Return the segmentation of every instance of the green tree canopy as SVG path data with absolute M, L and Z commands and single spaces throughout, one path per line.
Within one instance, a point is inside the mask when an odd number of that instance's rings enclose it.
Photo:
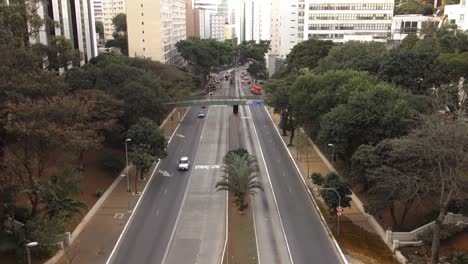
M 131 148 L 136 147 L 140 147 L 145 146 L 145 151 L 151 155 L 160 158 L 164 158 L 166 155 L 166 146 L 167 142 L 158 125 L 153 121 L 147 118 L 140 118 L 127 132 L 126 136 L 132 140 L 130 144 Z
M 335 153 L 340 156 L 346 161 L 350 161 L 350 159 L 359 146 L 363 144 L 375 144 L 386 138 L 393 138 L 403 135 L 408 131 L 412 116 L 414 111 L 408 103 L 408 93 L 392 85 L 385 83 L 379 83 L 373 88 L 362 91 L 356 91 L 351 93 L 346 103 L 337 106 L 324 116 L 321 122 L 318 140 L 325 144 L 331 143 L 335 144 Z
M 331 41 L 324 41 L 313 39 L 309 39 L 309 40 L 301 42 L 293 47 L 291 51 L 288 55 L 286 61 L 285 71 L 282 73 L 290 73 L 294 71 L 298 72 L 297 71 L 303 68 L 307 68 L 311 70 L 315 68 L 320 60 L 321 59 L 327 56 L 330 50 L 335 44 Z
M 421 1 L 413 0 L 405 0 L 400 3 L 400 4 L 395 6 L 395 15 L 412 14 L 432 15 L 433 13 L 433 5 L 429 4 L 426 4 Z
M 367 71 L 371 73 L 377 73 L 379 69 L 382 58 L 386 54 L 386 49 L 384 43 L 372 42 L 364 42 L 350 41 L 338 46 L 332 47 L 327 56 L 320 61 L 317 68 L 314 72 L 324 73 L 329 70 L 348 70 Z

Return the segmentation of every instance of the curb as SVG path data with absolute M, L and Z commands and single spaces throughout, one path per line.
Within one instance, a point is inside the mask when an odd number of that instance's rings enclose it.
M 344 264 L 348 264 L 349 263 L 346 258 L 337 241 L 321 212 L 319 207 L 313 195 L 310 191 L 305 181 L 301 171 L 295 160 L 290 152 L 279 131 L 268 109 L 264 105 L 264 108 L 274 126 L 276 131 L 280 137 L 282 142 L 295 166 L 298 173 L 300 177 L 304 187 L 309 197 L 313 203 L 316 210 L 321 219 L 322 223 L 325 228 L 339 255 L 341 259 Z M 327 159 L 326 164 L 331 166 Z M 320 157 L 323 159 L 323 153 Z M 316 147 L 314 143 L 314 149 Z

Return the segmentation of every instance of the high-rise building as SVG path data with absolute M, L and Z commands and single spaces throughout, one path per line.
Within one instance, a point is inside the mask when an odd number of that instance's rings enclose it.
M 340 43 L 351 40 L 364 41 L 375 41 L 384 42 L 390 37 L 394 5 L 394 0 L 354 0 L 350 1 L 334 0 L 305 0 L 304 33 L 304 39 L 312 38 L 324 40 L 329 40 Z
M 460 3 L 457 5 L 446 5 L 444 9 L 444 12 L 446 16 L 447 14 L 448 21 L 451 25 L 452 24 L 456 25 L 458 30 L 464 31 L 468 30 L 468 1 L 466 0 L 460 0 Z
M 48 0 L 38 3 L 37 14 L 43 19 L 52 19 L 57 24 L 53 27 L 48 27 L 42 26 L 37 34 L 30 39 L 31 43 L 37 43 L 48 44 L 50 36 L 62 36 L 71 41 L 73 48 L 80 51 L 82 58 L 81 64 L 87 63 L 92 58 L 98 55 L 96 38 L 94 12 L 94 4 L 92 0 L 68 1 L 59 2 L 55 0 Z M 14 1 L 6 1 L 5 4 L 14 4 Z
M 93 3 L 94 9 L 94 13 L 95 21 L 98 22 L 98 21 L 101 22 L 103 21 L 103 5 L 102 1 L 104 0 L 94 0 Z
M 112 21 L 115 16 L 122 13 L 125 14 L 126 12 L 126 0 L 100 0 L 102 1 L 103 13 L 103 19 L 104 33 L 104 37 L 105 41 L 113 39 L 112 35 L 114 31 L 114 27 Z
M 140 1 L 131 1 L 127 3 L 127 21 L 129 45 L 129 56 L 134 57 L 142 57 L 147 58 L 164 63 L 182 65 L 183 60 L 177 51 L 175 44 L 180 40 L 186 39 L 186 25 L 185 4 L 185 0 L 142 0 Z
M 224 41 L 225 39 L 225 35 L 224 37 L 225 31 L 225 18 L 227 17 L 220 15 L 214 14 L 210 16 L 210 26 L 211 38 L 215 39 L 219 41 Z
M 241 2 L 239 19 L 240 27 L 240 42 L 253 40 L 258 42 L 260 40 L 268 40 L 270 37 L 269 28 L 270 30 L 270 6 L 267 0 L 244 0 Z
M 185 4 L 186 22 L 186 35 L 187 37 L 191 37 L 196 36 L 195 33 L 196 23 L 195 25 L 196 20 L 195 22 L 196 17 L 198 22 L 199 16 L 195 17 L 195 11 L 193 8 L 192 4 L 192 0 L 185 0 Z

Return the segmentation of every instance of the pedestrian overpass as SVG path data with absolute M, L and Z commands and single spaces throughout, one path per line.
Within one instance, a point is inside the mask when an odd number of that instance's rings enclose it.
M 264 100 L 264 95 L 235 96 L 216 96 L 198 96 L 192 97 L 188 100 L 168 102 L 164 103 L 167 105 L 172 105 L 176 107 L 204 106 L 225 105 L 259 105 L 263 104 Z

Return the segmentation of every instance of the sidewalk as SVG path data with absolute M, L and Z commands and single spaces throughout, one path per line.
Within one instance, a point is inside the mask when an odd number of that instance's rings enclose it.
M 46 264 L 54 264 L 52 263 L 67 264 L 71 263 L 75 264 L 106 263 L 107 259 L 112 251 L 131 214 L 127 208 L 133 209 L 141 195 L 128 195 L 127 188 L 127 181 L 125 177 L 117 177 L 114 182 L 88 213 L 83 219 L 81 224 L 73 232 L 70 239 L 71 245 L 46 262 Z M 164 135 L 168 138 L 172 135 L 174 130 L 184 115 L 188 108 L 182 108 L 179 113 L 175 108 L 160 126 L 164 131 Z M 135 171 L 133 167 L 129 172 L 130 188 L 134 192 L 134 183 Z M 149 176 L 143 181 L 137 180 L 137 188 L 140 193 L 143 190 L 148 182 Z M 86 218 L 90 218 L 86 224 Z M 154 171 L 151 168 L 150 172 Z
M 335 221 L 335 217 L 330 215 L 324 201 L 312 191 L 313 183 L 308 177 L 314 172 L 318 172 L 324 175 L 334 170 L 331 164 L 304 132 L 302 129 L 297 129 L 295 135 L 293 142 L 293 146 L 287 146 L 290 152 L 300 169 L 305 181 L 319 204 L 322 213 L 337 239 L 341 248 L 349 258 L 349 262 L 357 264 L 362 263 L 399 263 L 394 261 L 391 252 L 377 234 L 374 228 L 369 222 L 367 218 L 358 207 L 355 201 L 351 201 L 351 208 L 345 208 L 340 219 L 340 233 L 337 235 L 337 226 Z M 272 109 L 268 108 L 267 109 L 278 128 L 280 119 L 279 115 L 273 114 Z M 282 136 L 283 141 L 288 145 L 290 138 L 290 131 L 287 136 Z

